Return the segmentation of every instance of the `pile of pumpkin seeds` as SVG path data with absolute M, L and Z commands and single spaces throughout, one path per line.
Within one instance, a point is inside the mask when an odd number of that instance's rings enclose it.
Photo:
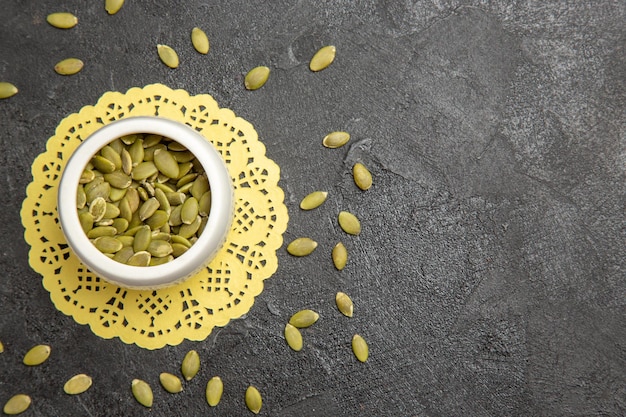
M 209 182 L 203 167 L 191 152 L 177 142 L 163 136 L 152 134 L 132 134 L 117 139 L 102 148 L 90 161 L 82 174 L 77 191 L 77 207 L 82 228 L 95 247 L 113 260 L 133 266 L 154 266 L 169 262 L 185 253 L 196 242 L 206 225 L 211 207 L 211 194 Z

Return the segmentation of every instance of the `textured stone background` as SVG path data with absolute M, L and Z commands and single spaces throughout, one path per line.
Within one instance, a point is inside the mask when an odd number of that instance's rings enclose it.
M 20 94 L 0 103 L 0 161 L 2 241 L 0 255 L 0 337 L 7 349 L 0 357 L 0 403 L 25 390 L 35 399 L 28 416 L 152 416 L 247 415 L 242 396 L 248 383 L 259 387 L 266 401 L 261 415 L 284 416 L 621 416 L 626 414 L 625 230 L 626 6 L 622 1 L 273 1 L 128 1 L 117 16 L 106 16 L 102 1 L 3 0 L 0 22 L 0 78 L 18 85 Z M 316 253 L 299 260 L 279 251 L 279 269 L 246 317 L 214 332 L 207 340 L 150 351 L 97 337 L 55 309 L 35 272 L 30 269 L 19 214 L 32 163 L 62 118 L 97 100 L 106 90 L 123 90 L 156 82 L 187 90 L 192 94 L 207 93 L 254 124 L 269 156 L 279 164 L 291 218 L 285 241 L 307 234 L 321 243 Z M 186 350 L 198 349 L 206 366 L 179 396 L 165 393 L 157 384 L 160 371 L 176 369 Z M 292 312 L 303 307 L 318 309 L 323 319 L 305 332 L 306 348 L 298 355 L 287 349 L 282 338 L 283 325 Z M 37 369 L 24 369 L 19 360 L 28 347 L 44 341 L 54 346 L 54 360 Z M 96 382 L 90 391 L 74 399 L 60 393 L 61 382 L 77 371 L 90 373 Z M 130 397 L 129 382 L 139 375 L 153 384 L 156 405 L 149 412 Z M 361 217 L 364 228 L 360 237 L 347 239 L 334 224 L 339 209 L 349 209 Z M 308 70 L 308 61 L 317 48 L 327 44 L 337 45 L 337 59 L 329 69 L 315 75 Z M 246 92 L 241 85 L 247 70 L 263 63 L 273 69 L 269 82 L 260 91 Z M 227 383 L 221 406 L 211 411 L 204 401 L 204 383 L 216 373 Z M 376 185 L 364 194 L 353 185 L 349 169 L 357 159 L 368 164 Z M 46 14 L 63 9 L 79 15 L 80 25 L 68 32 L 47 26 Z M 308 191 L 326 188 L 333 198 L 315 212 L 299 212 L 298 202 Z M 192 26 L 203 27 L 211 39 L 211 53 L 205 57 L 192 51 L 188 38 Z M 75 77 L 55 75 L 54 63 L 68 56 L 82 57 L 87 67 Z M 371 359 L 363 365 L 353 359 L 348 340 L 357 331 L 370 342 Z M 321 139 L 327 132 L 340 129 L 352 132 L 350 146 L 334 151 L 322 148 Z M 157 58 L 155 44 L 165 42 L 178 50 L 182 64 L 178 70 L 167 69 Z M 337 315 L 332 299 L 338 289 L 351 295 L 357 307 L 352 321 Z M 351 252 L 349 266 L 340 273 L 333 268 L 328 251 L 341 238 Z

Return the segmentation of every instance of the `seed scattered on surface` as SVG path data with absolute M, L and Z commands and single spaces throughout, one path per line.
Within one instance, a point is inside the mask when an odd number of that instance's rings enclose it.
M 52 13 L 48 15 L 46 19 L 48 23 L 52 26 L 56 28 L 64 29 L 68 29 L 72 28 L 77 25 L 78 21 L 77 17 L 71 13 L 67 12 L 58 12 L 56 13 Z
M 356 162 L 353 167 L 353 176 L 355 184 L 362 190 L 368 190 L 372 185 L 372 176 L 369 170 L 361 163 Z
M 260 393 L 257 388 L 251 385 L 247 389 L 245 395 L 245 403 L 249 410 L 255 414 L 259 413 L 262 407 L 262 398 Z
M 314 191 L 303 198 L 300 204 L 300 208 L 303 210 L 311 210 L 317 208 L 325 202 L 327 198 L 328 192 L 322 191 Z
M 361 230 L 360 222 L 356 216 L 346 211 L 341 211 L 338 216 L 338 220 L 339 224 L 343 231 L 349 234 L 354 235 L 359 235 Z
M 158 54 L 162 62 L 167 66 L 174 69 L 179 66 L 179 59 L 178 55 L 174 49 L 166 45 L 157 45 Z
M 309 255 L 311 253 L 315 250 L 318 244 L 314 240 L 305 237 L 301 237 L 294 240 L 287 246 L 287 250 L 291 255 L 300 257 Z
M 50 346 L 46 345 L 36 345 L 27 352 L 23 359 L 23 363 L 28 366 L 36 366 L 41 364 L 47 360 L 50 356 L 51 350 Z
M 79 72 L 83 69 L 84 63 L 80 59 L 74 58 L 67 58 L 57 63 L 54 68 L 57 73 L 61 75 L 73 75 Z
M 355 334 L 352 340 L 352 349 L 355 356 L 360 362 L 366 362 L 368 358 L 369 354 L 369 349 L 367 344 L 365 340 L 359 335 Z
M 219 376 L 215 376 L 209 380 L 206 387 L 206 399 L 208 404 L 212 407 L 217 406 L 221 399 L 223 392 L 223 383 Z
M 198 354 L 195 350 L 190 350 L 185 356 L 182 363 L 181 371 L 184 377 L 187 381 L 191 380 L 198 372 L 200 368 L 200 358 Z
M 245 88 L 249 90 L 256 90 L 262 87 L 267 81 L 269 77 L 270 73 L 270 69 L 265 66 L 258 66 L 249 71 L 246 75 L 244 81 Z
M 31 403 L 31 399 L 28 395 L 22 394 L 17 394 L 10 398 L 4 405 L 3 412 L 8 415 L 16 415 L 21 413 L 27 410 Z
M 208 54 L 210 46 L 208 37 L 207 37 L 206 33 L 197 27 L 193 27 L 191 34 L 191 38 L 192 44 L 196 50 L 198 52 L 202 54 Z
M 149 384 L 142 380 L 138 379 L 134 379 L 131 384 L 131 388 L 133 395 L 138 402 L 142 405 L 148 408 L 152 407 L 153 401 L 153 393 Z
M 319 314 L 313 310 L 306 309 L 296 312 L 290 319 L 288 323 L 297 328 L 305 328 L 309 327 L 315 323 L 319 318 Z
M 109 15 L 113 15 L 117 13 L 120 10 L 124 3 L 124 0 L 105 0 L 105 9 Z
M 10 83 L 6 82 L 0 82 L 0 99 L 4 99 L 9 98 L 13 96 L 18 93 L 18 90 L 16 86 Z
M 348 295 L 342 292 L 338 292 L 335 299 L 337 307 L 340 312 L 347 317 L 353 317 L 353 303 Z
M 0 340 L 0 353 L 3 353 L 4 351 L 4 346 L 2 342 Z
M 64 385 L 64 392 L 70 395 L 75 395 L 80 394 L 86 391 L 91 387 L 92 383 L 92 378 L 85 374 L 77 374 L 70 378 Z
M 160 382 L 164 389 L 170 393 L 180 393 L 183 389 L 181 380 L 177 376 L 166 372 L 164 372 L 159 375 Z
M 300 351 L 303 346 L 303 340 L 302 336 L 300 332 L 296 327 L 289 323 L 287 323 L 285 327 L 284 332 L 285 339 L 292 350 L 296 351 Z
M 329 45 L 321 48 L 315 53 L 310 62 L 309 66 L 311 71 L 317 72 L 322 70 L 328 67 L 335 60 L 336 50 L 335 46 Z
M 324 147 L 331 148 L 338 148 L 344 145 L 348 142 L 350 138 L 350 133 L 343 131 L 335 131 L 326 135 L 323 139 L 322 143 Z
M 340 242 L 335 245 L 332 251 L 332 258 L 335 268 L 340 271 L 345 268 L 347 261 L 348 257 L 348 253 L 346 247 Z

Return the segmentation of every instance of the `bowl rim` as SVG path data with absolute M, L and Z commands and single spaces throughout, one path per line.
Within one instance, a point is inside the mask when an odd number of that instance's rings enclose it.
M 187 125 L 177 121 L 157 116 L 136 116 L 117 120 L 98 129 L 85 139 L 71 155 L 62 173 L 58 192 L 57 209 L 61 228 L 70 247 L 86 267 L 98 276 L 123 287 L 142 289 L 163 287 L 177 283 L 189 277 L 208 264 L 223 245 L 233 220 L 234 202 L 232 180 L 223 159 L 215 147 L 204 137 Z M 179 142 L 195 155 L 205 170 L 212 191 L 212 204 L 205 229 L 196 242 L 184 254 L 170 262 L 156 266 L 141 267 L 126 265 L 111 259 L 102 253 L 92 244 L 80 225 L 76 201 L 79 179 L 86 165 L 100 149 L 119 137 L 136 133 L 158 134 Z

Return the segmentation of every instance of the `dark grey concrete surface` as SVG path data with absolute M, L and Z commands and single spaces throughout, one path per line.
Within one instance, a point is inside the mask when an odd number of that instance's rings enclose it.
M 3 0 L 0 13 L 0 79 L 17 84 L 21 93 L 0 103 L 1 248 L 0 253 L 0 337 L 7 351 L 0 355 L 0 404 L 17 392 L 31 392 L 34 402 L 27 416 L 153 416 L 248 415 L 242 396 L 248 383 L 259 387 L 264 398 L 263 416 L 626 416 L 625 226 L 626 6 L 623 1 L 275 1 L 128 1 L 117 16 L 106 16 L 102 2 Z M 151 351 L 98 337 L 54 308 L 36 273 L 30 269 L 19 214 L 32 163 L 62 118 L 97 100 L 107 90 L 123 91 L 156 82 L 214 96 L 218 103 L 253 123 L 270 156 L 282 169 L 281 183 L 291 217 L 285 241 L 307 234 L 321 244 L 311 256 L 297 260 L 280 250 L 279 267 L 247 316 L 213 333 L 207 340 Z M 158 387 L 158 373 L 177 368 L 185 352 L 193 348 L 199 351 L 205 366 L 180 395 L 169 395 Z M 305 306 L 321 312 L 321 320 L 305 332 L 306 348 L 298 355 L 287 349 L 282 338 L 283 325 L 292 312 Z M 40 368 L 26 369 L 19 361 L 28 348 L 43 341 L 53 345 L 54 358 Z M 153 383 L 156 405 L 148 412 L 130 396 L 129 382 L 137 376 Z M 79 371 L 94 376 L 94 387 L 79 397 L 67 397 L 60 392 L 64 379 Z M 313 75 L 307 63 L 317 48 L 327 44 L 337 45 L 337 60 L 327 70 Z M 362 218 L 363 234 L 347 239 L 334 223 L 340 209 L 349 209 Z M 254 93 L 243 90 L 245 71 L 263 63 L 273 70 L 267 85 Z M 80 25 L 69 31 L 54 30 L 45 23 L 46 14 L 64 9 L 79 15 Z M 365 193 L 355 188 L 349 170 L 355 161 L 364 161 L 374 173 L 374 187 Z M 211 410 L 204 401 L 205 382 L 219 374 L 227 386 L 220 406 Z M 317 211 L 299 212 L 298 200 L 316 188 L 330 191 L 331 199 Z M 77 76 L 60 77 L 51 68 L 67 55 L 81 57 L 87 65 Z M 340 128 L 353 134 L 349 146 L 332 152 L 320 146 L 323 135 Z M 192 51 L 188 35 L 194 25 L 206 29 L 212 49 L 206 58 Z M 155 44 L 166 43 L 180 51 L 181 67 L 171 71 L 157 60 Z M 366 365 L 355 362 L 348 341 L 356 331 L 369 341 L 371 356 Z M 341 238 L 349 249 L 351 261 L 342 273 L 333 268 L 328 251 Z M 337 315 L 333 301 L 336 291 L 350 293 L 357 307 L 352 320 Z

